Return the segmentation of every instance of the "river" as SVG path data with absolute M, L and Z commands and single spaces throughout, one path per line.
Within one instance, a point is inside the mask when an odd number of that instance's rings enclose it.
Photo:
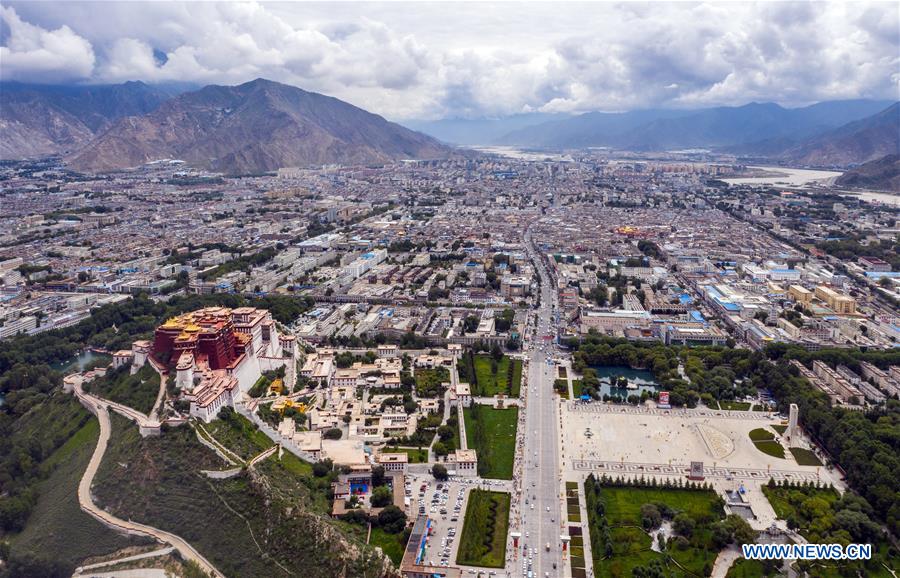
M 67 373 L 75 371 L 80 371 L 86 368 L 90 363 L 102 361 L 107 363 L 112 360 L 110 355 L 96 353 L 90 350 L 85 350 L 74 358 L 69 360 L 53 364 L 50 368 L 63 373 Z
M 778 174 L 778 176 L 742 177 L 721 179 L 728 184 L 735 185 L 745 184 L 750 185 L 782 185 L 799 187 L 814 183 L 819 184 L 829 184 L 843 173 L 842 172 L 763 166 L 753 166 L 748 169 L 755 169 Z

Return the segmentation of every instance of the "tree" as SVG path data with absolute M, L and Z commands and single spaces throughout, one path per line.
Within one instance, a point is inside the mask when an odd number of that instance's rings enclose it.
M 441 441 L 445 441 L 449 440 L 453 438 L 455 433 L 454 429 L 448 425 L 443 425 L 438 428 L 437 432 L 439 437 Z
M 342 435 L 342 431 L 337 428 L 331 428 L 326 431 L 322 436 L 326 439 L 336 440 L 341 439 Z
M 377 488 L 386 484 L 385 472 L 384 467 L 379 465 L 372 468 L 371 475 L 372 486 Z
M 652 504 L 643 504 L 640 509 L 641 515 L 641 521 L 642 525 L 645 530 L 654 530 L 660 527 L 662 520 L 662 516 L 657 507 Z
M 378 486 L 373 490 L 370 502 L 373 507 L 383 507 L 392 503 L 393 495 L 392 491 L 388 486 L 384 485 L 385 486 Z
M 441 481 L 445 481 L 449 478 L 448 472 L 445 466 L 441 464 L 435 464 L 432 468 L 431 472 L 435 479 Z
M 673 529 L 678 536 L 690 537 L 694 531 L 695 523 L 693 519 L 687 514 L 682 512 L 675 516 L 673 523 Z
M 322 477 L 328 475 L 332 471 L 333 467 L 333 463 L 329 458 L 324 460 L 320 461 L 313 464 L 313 472 L 314 476 L 318 477 Z
M 407 516 L 401 509 L 394 505 L 388 505 L 380 512 L 377 518 L 377 525 L 382 528 L 386 533 L 396 534 L 402 532 L 406 525 L 407 520 Z

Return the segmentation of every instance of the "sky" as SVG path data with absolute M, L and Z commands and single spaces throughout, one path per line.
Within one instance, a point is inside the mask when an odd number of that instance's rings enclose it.
M 690 108 L 769 101 L 795 107 L 820 101 L 856 98 L 900 99 L 900 9 L 896 2 L 637 3 L 397 2 L 382 3 L 96 2 L 9 2 L 0 5 L 0 79 L 41 83 L 116 83 L 126 81 L 238 84 L 261 77 L 332 95 L 394 120 L 454 118 L 490 118 L 532 112 L 618 111 L 651 108 Z

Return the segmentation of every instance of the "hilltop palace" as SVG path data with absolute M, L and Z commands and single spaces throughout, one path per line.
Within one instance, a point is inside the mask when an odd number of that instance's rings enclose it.
M 148 361 L 162 372 L 173 365 L 175 370 L 175 385 L 185 393 L 185 397 L 190 403 L 190 415 L 208 422 L 215 418 L 222 407 L 231 406 L 247 392 L 264 372 L 284 367 L 286 384 L 292 385 L 295 377 L 296 340 L 294 336 L 280 334 L 270 313 L 266 310 L 247 307 L 232 309 L 221 307 L 210 307 L 179 315 L 168 320 L 156 329 L 153 342 L 137 341 L 133 345 L 135 371 Z

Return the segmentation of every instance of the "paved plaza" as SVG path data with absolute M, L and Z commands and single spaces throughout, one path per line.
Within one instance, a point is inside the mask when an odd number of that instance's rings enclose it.
M 656 407 L 601 403 L 597 402 L 587 403 L 576 401 L 568 403 L 567 408 L 570 412 L 579 413 L 610 413 L 640 415 L 650 415 L 664 417 L 698 417 L 720 419 L 732 419 L 764 421 L 768 422 L 773 421 L 773 412 L 765 412 L 729 410 L 714 410 L 706 408 L 684 408 L 662 409 Z
M 785 447 L 785 458 L 774 457 L 759 450 L 750 439 L 749 431 L 782 423 L 776 414 L 765 412 L 708 410 L 704 408 L 667 410 L 644 406 L 617 405 L 600 403 L 567 403 L 563 409 L 562 446 L 565 473 L 576 480 L 592 472 L 599 474 L 657 477 L 670 476 L 685 477 L 692 462 L 703 462 L 705 477 L 747 481 L 788 480 L 837 483 L 837 474 L 822 466 L 800 466 Z

